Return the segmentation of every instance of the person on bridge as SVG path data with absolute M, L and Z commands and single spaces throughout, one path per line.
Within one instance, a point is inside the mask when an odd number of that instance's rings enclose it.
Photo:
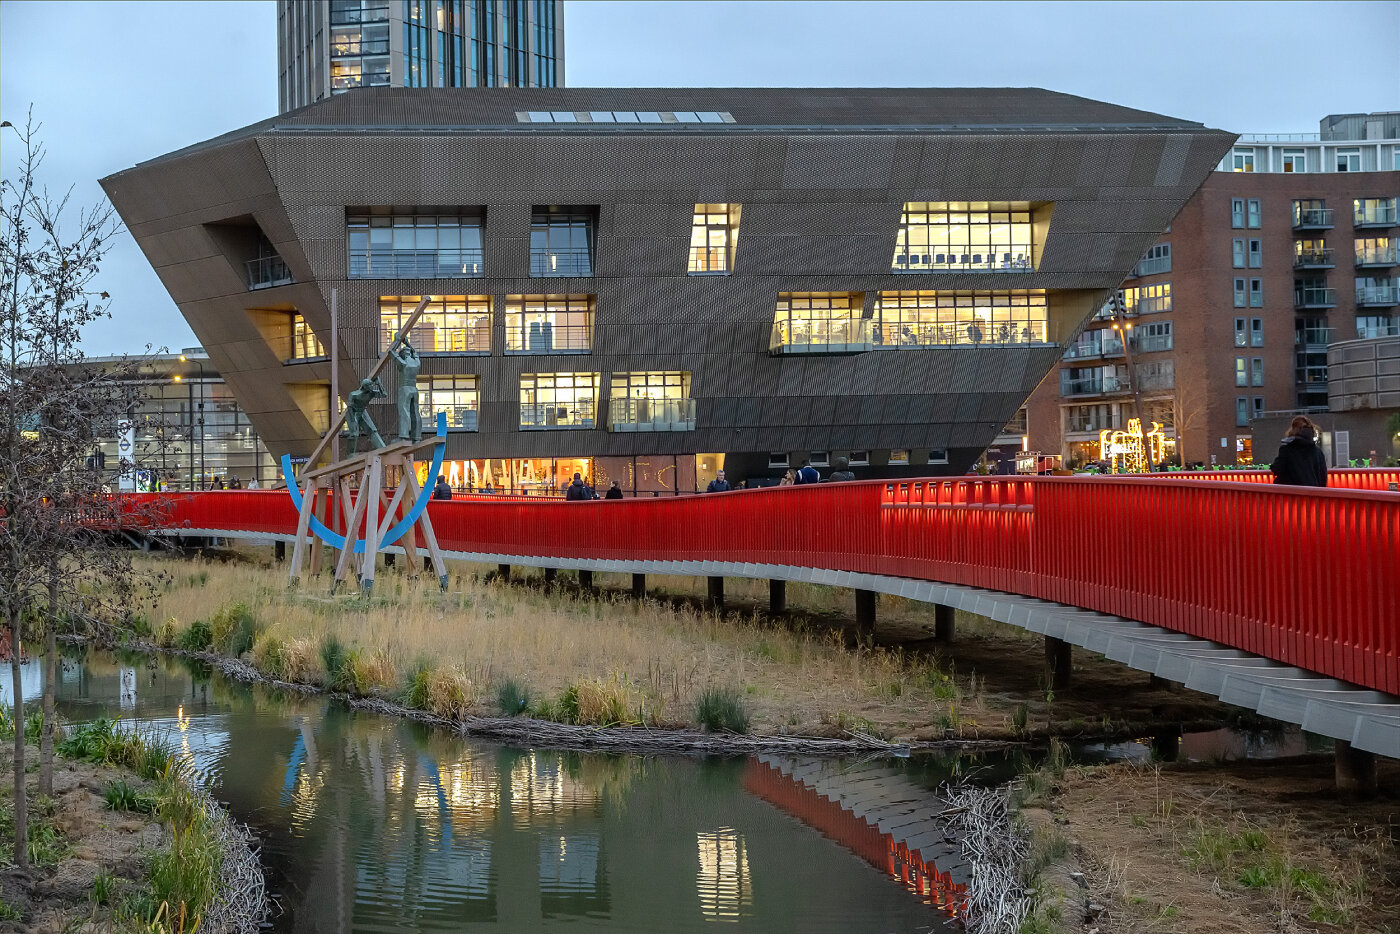
M 817 469 L 811 466 L 810 463 L 804 462 L 797 472 L 795 481 L 797 485 L 817 484 L 821 482 L 821 477 Z
M 578 471 L 573 474 L 572 480 L 566 492 L 565 501 L 584 501 L 591 500 L 593 497 Z
M 453 492 L 451 487 L 446 478 L 439 476 L 432 495 L 433 500 L 451 500 L 453 497 Z
M 1327 487 L 1327 466 L 1325 456 L 1316 441 L 1317 431 L 1315 424 L 1302 415 L 1293 418 L 1278 454 L 1270 467 L 1276 484 Z
M 706 493 L 723 492 L 730 491 L 732 488 L 728 481 L 724 470 L 720 469 L 717 473 L 716 477 L 707 485 Z
M 856 480 L 855 475 L 849 468 L 849 463 L 847 457 L 841 456 L 836 459 L 836 469 L 828 476 L 828 482 L 846 482 Z
M 619 481 L 613 480 L 604 498 L 610 500 L 619 499 L 623 499 L 623 493 L 620 488 Z

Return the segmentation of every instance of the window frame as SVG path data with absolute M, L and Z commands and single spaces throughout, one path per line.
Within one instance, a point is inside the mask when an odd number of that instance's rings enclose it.
M 503 317 L 505 324 L 504 355 L 511 356 L 568 354 L 583 355 L 592 353 L 596 315 L 596 295 L 589 293 L 550 293 L 546 294 L 510 294 L 506 296 Z M 563 342 L 555 340 L 556 330 L 562 334 Z M 530 316 L 539 316 L 544 320 L 530 321 Z M 582 346 L 575 338 L 582 333 Z M 539 331 L 532 329 L 538 323 Z

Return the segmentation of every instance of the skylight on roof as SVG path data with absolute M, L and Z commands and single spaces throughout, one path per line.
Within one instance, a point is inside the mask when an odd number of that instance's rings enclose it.
M 736 122 L 729 112 L 693 112 L 689 111 L 667 112 L 645 111 L 641 112 L 627 111 L 524 111 L 516 113 L 517 121 L 523 123 L 638 123 L 654 125 L 661 124 L 731 124 Z

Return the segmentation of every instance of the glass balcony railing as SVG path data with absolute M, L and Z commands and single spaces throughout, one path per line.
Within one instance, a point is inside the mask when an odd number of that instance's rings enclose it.
M 1385 227 L 1397 225 L 1397 208 L 1394 198 L 1387 201 L 1359 203 L 1354 206 L 1354 227 Z
M 573 401 L 563 401 L 551 403 L 522 403 L 520 409 L 520 429 L 527 430 L 572 429 L 590 429 L 595 427 L 595 405 L 593 399 L 582 399 Z
M 331 83 L 333 92 L 362 87 L 387 87 L 390 83 L 390 74 L 387 70 L 382 72 L 366 72 L 358 74 L 338 75 L 332 76 Z
M 389 6 L 381 6 L 380 7 L 354 8 L 332 11 L 330 15 L 330 26 L 336 26 L 353 25 L 378 22 L 387 22 L 389 17 Z
M 871 319 L 816 320 L 795 318 L 774 323 L 770 340 L 770 353 L 777 355 L 790 354 L 844 354 L 864 352 L 873 349 Z
M 535 277 L 592 277 L 592 251 L 587 249 L 538 252 L 532 250 L 530 260 L 530 276 Z
M 896 254 L 893 261 L 892 270 L 897 272 L 983 271 L 988 272 L 1034 272 L 1031 244 L 1011 244 L 988 249 L 964 252 L 909 252 Z
M 463 328 L 451 328 L 421 325 L 411 329 L 408 336 L 409 341 L 418 353 L 436 353 L 488 355 L 491 350 L 491 325 L 489 317 L 483 316 L 475 325 Z M 397 324 L 391 317 L 380 329 L 380 353 L 384 352 L 396 334 Z
M 286 363 L 296 363 L 328 359 L 327 351 L 314 336 L 298 339 L 288 335 L 270 338 L 268 342 L 277 358 Z
M 389 39 L 352 39 L 352 40 L 332 43 L 331 54 L 333 58 L 366 56 L 373 55 L 387 55 L 389 51 Z
M 728 274 L 730 270 L 729 253 L 727 249 L 720 247 L 691 247 L 688 260 L 688 273 L 692 275 L 715 275 Z
M 1357 335 L 1358 339 L 1400 336 L 1400 322 L 1396 322 L 1386 325 L 1357 325 Z
M 1394 286 L 1374 286 L 1370 287 L 1358 287 L 1355 294 L 1357 306 L 1389 306 L 1397 304 L 1400 299 L 1400 289 Z
M 1320 268 L 1332 268 L 1334 264 L 1334 251 L 1330 249 L 1308 249 L 1295 252 L 1293 267 L 1297 269 Z
M 436 423 L 437 412 L 445 412 L 448 430 L 478 431 L 479 421 L 478 408 L 476 404 L 435 406 L 421 401 L 427 394 L 420 390 L 420 414 L 422 422 L 425 427 Z
M 1091 377 L 1062 379 L 1061 384 L 1061 395 L 1068 396 L 1097 395 L 1131 391 L 1126 379 L 1111 375 Z
M 511 328 L 508 319 L 506 355 L 545 354 L 585 354 L 591 351 L 592 324 L 565 325 L 548 322 L 531 322 L 522 332 Z
M 1336 301 L 1336 290 L 1332 288 L 1313 287 L 1295 289 L 1295 308 L 1328 308 L 1335 307 Z
M 249 291 L 290 284 L 294 281 L 290 271 L 284 261 L 278 255 L 246 261 L 248 287 Z
M 1359 267 L 1381 267 L 1397 265 L 1397 248 L 1393 242 L 1390 246 L 1383 248 L 1367 248 L 1357 247 L 1355 255 L 1355 265 Z
M 1132 270 L 1129 276 L 1138 277 L 1171 272 L 1171 256 L 1165 256 L 1140 260 Z
M 352 249 L 349 254 L 349 278 L 476 278 L 484 275 L 482 250 L 478 248 L 455 249 L 373 251 Z
M 1293 215 L 1293 229 L 1325 229 L 1333 227 L 1333 210 L 1326 208 L 1299 208 L 1295 207 Z
M 1334 328 L 1307 328 L 1295 331 L 1295 346 L 1304 347 L 1325 347 L 1333 342 Z
M 683 399 L 613 398 L 609 400 L 608 427 L 611 432 L 690 431 L 695 430 L 695 399 Z
M 1100 417 L 1083 417 L 1069 416 L 1066 431 L 1074 433 L 1097 433 L 1102 430 L 1117 430 L 1122 428 L 1117 419 Z
M 872 345 L 886 348 L 915 348 L 990 345 L 1004 346 L 1017 345 L 1043 345 L 1049 343 L 1049 322 L 1038 320 L 994 322 L 959 322 L 937 323 L 912 321 L 904 323 L 897 321 L 871 321 Z
M 1112 340 L 1082 341 L 1071 344 L 1062 356 L 1066 359 L 1085 359 L 1120 356 L 1124 355 L 1124 348 L 1121 340 L 1113 339 Z

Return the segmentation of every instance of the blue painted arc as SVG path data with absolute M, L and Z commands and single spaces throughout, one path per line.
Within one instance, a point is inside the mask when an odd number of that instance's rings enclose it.
M 446 432 L 446 412 L 438 412 L 437 418 L 436 442 L 429 474 L 408 514 L 390 529 L 380 543 L 381 548 L 394 544 L 419 518 L 427 506 L 437 482 L 445 452 Z M 297 483 L 289 455 L 284 454 L 281 460 L 283 477 L 296 510 L 300 514 L 303 502 L 301 491 Z M 346 538 L 330 529 L 313 514 L 310 518 L 310 528 L 321 540 L 335 548 L 341 549 L 345 548 Z M 359 539 L 354 543 L 353 552 L 363 555 L 365 548 L 365 539 Z

